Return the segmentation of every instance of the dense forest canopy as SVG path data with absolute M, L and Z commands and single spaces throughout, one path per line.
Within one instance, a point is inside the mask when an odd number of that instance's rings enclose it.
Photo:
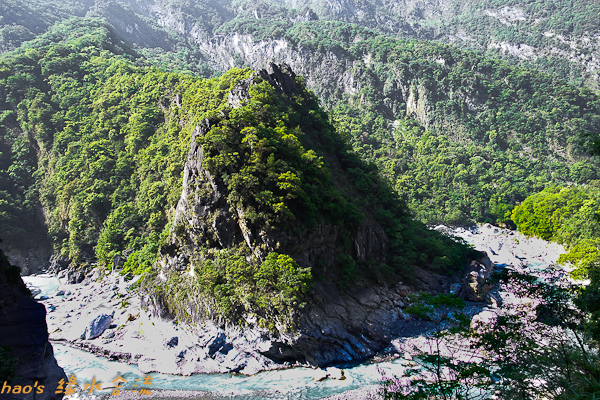
M 337 21 L 356 24 L 389 36 L 444 42 L 492 58 L 503 58 L 514 64 L 528 65 L 589 87 L 598 88 L 598 54 L 600 47 L 594 37 L 600 29 L 597 16 L 600 11 L 598 2 L 577 0 L 548 0 L 531 2 L 486 0 L 482 1 L 467 0 L 437 1 L 346 0 L 333 2 L 314 0 L 261 1 L 235 0 L 160 1 L 156 0 L 86 0 L 82 1 L 64 0 L 55 1 L 33 0 L 26 3 L 15 0 L 4 0 L 0 6 L 0 52 L 8 51 L 48 29 L 54 23 L 71 16 L 105 17 L 125 41 L 138 47 L 157 63 L 208 73 L 209 69 L 205 69 L 207 59 L 197 51 L 197 44 L 208 40 L 232 26 L 240 26 L 252 21 L 257 25 L 276 25 L 276 35 L 287 31 L 295 24 L 312 20 Z M 246 27 L 236 31 L 246 33 Z
M 43 207 L 49 239 L 57 252 L 77 264 L 95 262 L 110 267 L 116 255 L 125 257 L 125 271 L 138 274 L 149 271 L 169 234 L 184 236 L 189 226 L 172 226 L 173 213 L 182 189 L 182 174 L 193 131 L 202 121 L 210 121 L 212 129 L 197 142 L 203 147 L 203 167 L 226 185 L 228 204 L 254 226 L 296 231 L 330 223 L 343 232 L 357 230 L 363 218 L 375 218 L 391 240 L 391 251 L 383 263 L 361 263 L 341 253 L 336 271 L 313 271 L 317 279 L 331 279 L 343 289 L 360 281 L 377 282 L 413 279 L 414 265 L 445 272 L 462 269 L 467 249 L 414 221 L 403 202 L 379 176 L 375 167 L 362 161 L 336 131 L 314 97 L 298 78 L 299 93 L 283 98 L 266 82 L 252 86 L 248 102 L 234 109 L 228 104 L 229 91 L 251 75 L 249 70 L 232 69 L 218 78 L 206 79 L 188 74 L 163 72 L 138 61 L 139 55 L 115 38 L 104 22 L 93 19 L 70 19 L 0 59 L 0 91 L 2 95 L 2 146 L 5 166 L 1 172 L 3 191 L 1 222 L 12 241 L 25 241 L 36 223 L 36 208 Z M 225 315 L 239 309 L 235 293 L 222 289 L 248 279 L 254 289 L 243 293 L 256 293 L 258 283 L 292 267 L 292 277 L 306 276 L 298 281 L 287 276 L 275 293 L 290 291 L 289 298 L 295 302 L 311 278 L 311 273 L 284 254 L 270 253 L 265 260 L 246 261 L 250 251 L 244 246 L 228 250 L 230 255 L 202 255 L 202 259 L 214 259 L 219 268 L 200 268 L 198 281 L 222 303 L 218 311 Z M 261 307 L 274 304 L 274 299 L 253 301 Z M 332 163 L 342 166 L 334 181 L 331 170 Z M 200 241 L 210 248 L 210 237 Z
M 350 138 L 357 151 L 378 166 L 410 204 L 417 217 L 427 223 L 464 223 L 472 219 L 491 222 L 502 221 L 507 210 L 515 203 L 552 182 L 565 184 L 582 183 L 598 178 L 598 159 L 589 156 L 588 149 L 596 149 L 600 125 L 598 96 L 590 90 L 575 87 L 550 75 L 465 53 L 447 45 L 392 39 L 355 25 L 336 22 L 315 21 L 295 25 L 281 36 L 293 46 L 328 55 L 321 60 L 338 59 L 334 66 L 344 77 L 328 77 L 339 85 L 314 88 L 331 110 L 334 121 Z M 265 28 L 249 22 L 244 26 L 266 37 Z M 352 87 L 345 82 L 353 78 Z
M 235 322 L 250 314 L 271 331 L 282 320 L 290 329 L 294 313 L 301 309 L 313 284 L 320 281 L 333 282 L 342 293 L 355 285 L 381 285 L 415 281 L 417 267 L 448 275 L 462 269 L 466 258 L 478 256 L 466 247 L 425 228 L 424 224 L 490 222 L 517 226 L 520 231 L 564 244 L 567 250 L 558 262 L 573 266 L 572 277 L 589 280 L 588 285 L 562 291 L 555 324 L 574 324 L 596 350 L 600 333 L 600 134 L 599 61 L 600 3 L 582 0 L 405 2 L 383 0 L 295 1 L 30 0 L 0 0 L 0 224 L 7 247 L 49 240 L 54 250 L 75 265 L 94 264 L 107 268 L 122 260 L 124 274 L 147 274 L 147 289 L 161 295 L 169 311 L 183 321 L 195 310 L 180 305 L 209 299 L 208 312 Z M 161 283 L 156 262 L 172 250 L 169 246 L 189 240 L 190 223 L 173 217 L 182 193 L 184 165 L 191 145 L 202 146 L 204 170 L 223 186 L 228 207 L 256 233 L 276 229 L 298 235 L 329 224 L 340 232 L 333 268 L 307 267 L 285 253 L 265 248 L 254 251 L 248 242 L 224 247 L 208 230 L 199 235 L 188 274 L 171 273 Z M 354 235 L 365 221 L 381 227 L 390 246 L 385 258 L 360 260 L 349 255 Z M 251 71 L 272 60 L 285 61 L 307 78 L 296 78 L 297 92 L 284 94 Z M 565 352 L 583 374 L 582 391 L 599 384 L 597 372 L 581 354 Z M 228 97 L 244 83 L 250 85 L 248 98 L 234 107 Z M 569 306 L 582 313 L 572 320 L 560 319 Z M 209 126 L 204 135 L 191 141 L 198 126 Z M 204 185 L 194 195 L 209 195 L 212 189 Z M 16 267 L 1 266 L 14 278 Z M 516 371 L 515 382 L 529 375 Z
M 288 49 L 279 55 L 282 59 L 299 58 L 295 70 L 332 62 L 337 64 L 330 72 L 313 72 L 308 82 L 329 111 L 338 130 L 347 136 L 360 154 L 377 165 L 410 206 L 418 219 L 427 223 L 503 222 L 512 205 L 547 186 L 580 183 L 599 178 L 597 159 L 588 157 L 586 149 L 594 149 L 599 131 L 598 98 L 594 91 L 571 85 L 557 77 L 578 81 L 570 73 L 595 70 L 581 60 L 593 60 L 595 52 L 589 34 L 598 30 L 596 3 L 582 2 L 508 3 L 459 1 L 433 9 L 430 5 L 408 2 L 402 7 L 390 3 L 340 1 L 337 8 L 316 1 L 283 3 L 238 1 L 161 2 L 145 1 L 58 3 L 52 6 L 42 0 L 35 0 L 25 5 L 6 0 L 2 22 L 8 50 L 49 29 L 52 24 L 71 15 L 100 17 L 107 21 L 112 42 L 124 41 L 116 52 L 136 52 L 136 64 L 216 77 L 231 67 L 258 66 L 260 57 L 238 45 L 230 46 L 226 40 L 242 40 L 245 34 L 256 50 L 275 41 Z M 541 49 L 535 59 L 494 52 L 498 43 L 525 45 Z M 489 59 L 439 43 L 394 39 L 398 36 L 408 38 L 440 39 L 488 55 L 506 55 L 509 63 Z M 563 54 L 574 47 L 584 54 L 577 63 Z M 517 62 L 555 74 L 549 75 L 509 64 Z M 462 32 L 474 40 L 457 40 Z

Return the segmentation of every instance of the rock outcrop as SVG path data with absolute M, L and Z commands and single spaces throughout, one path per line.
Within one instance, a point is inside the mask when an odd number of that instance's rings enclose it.
M 33 274 L 41 272 L 48 264 L 48 260 L 51 256 L 52 252 L 50 245 L 45 246 L 33 245 L 32 247 L 21 249 L 14 249 L 6 252 L 7 256 L 17 265 L 21 266 L 21 274 L 26 275 Z
M 0 378 L 0 384 L 6 382 L 2 398 L 20 400 L 27 397 L 39 400 L 48 400 L 61 399 L 64 395 L 55 393 L 59 380 L 67 378 L 63 370 L 58 366 L 54 357 L 52 347 L 48 340 L 48 336 L 45 307 L 32 299 L 19 274 L 19 269 L 10 265 L 4 254 L 0 249 L 0 344 L 1 356 L 5 358 L 2 364 L 13 367 L 0 372 L 7 375 Z M 31 387 L 30 394 L 26 392 L 26 387 Z
M 169 318 L 184 316 L 196 323 L 203 323 L 207 318 L 214 319 L 222 333 L 219 349 L 229 349 L 221 357 L 229 363 L 239 361 L 239 368 L 245 372 L 255 368 L 247 368 L 245 359 L 230 354 L 250 354 L 257 353 L 277 362 L 308 363 L 321 366 L 371 357 L 388 346 L 392 336 L 400 334 L 408 317 L 401 310 L 408 303 L 407 296 L 413 290 L 427 290 L 431 292 L 449 292 L 450 285 L 460 280 L 435 274 L 415 267 L 415 279 L 409 286 L 397 280 L 388 284 L 369 285 L 354 280 L 341 292 L 334 273 L 341 270 L 340 264 L 346 260 L 350 263 L 369 263 L 381 265 L 388 261 L 392 246 L 390 236 L 367 208 L 359 210 L 363 217 L 358 225 L 350 228 L 324 219 L 309 228 L 298 217 L 292 229 L 274 225 L 257 225 L 240 209 L 233 206 L 229 200 L 229 189 L 223 177 L 211 173 L 204 163 L 207 156 L 201 140 L 218 123 L 205 118 L 194 130 L 184 172 L 182 193 L 175 212 L 172 232 L 161 252 L 157 282 L 167 282 L 167 276 L 178 276 L 176 284 L 193 280 L 195 268 L 201 268 L 210 251 L 218 252 L 236 249 L 246 252 L 245 258 L 262 261 L 272 252 L 289 255 L 300 267 L 322 272 L 328 278 L 314 282 L 304 308 L 297 307 L 296 322 L 291 325 L 278 319 L 268 328 L 257 323 L 257 315 L 252 304 L 243 304 L 247 314 L 241 317 L 242 323 L 230 323 L 217 317 L 209 295 L 200 295 L 189 286 L 176 295 L 149 291 L 145 304 L 155 311 L 156 315 Z M 288 66 L 270 64 L 267 69 L 255 73 L 231 90 L 228 101 L 233 109 L 243 106 L 250 98 L 250 86 L 266 80 L 285 99 L 299 95 L 295 76 Z M 322 154 L 335 181 L 332 185 L 346 186 L 340 192 L 349 199 L 360 196 L 352 186 L 335 152 L 324 149 Z M 150 359 L 142 361 L 145 371 L 156 370 L 156 361 Z M 223 351 L 219 350 L 207 355 L 213 358 Z M 390 212 L 389 219 L 400 217 Z M 254 344 L 248 337 L 258 338 Z M 421 234 L 428 235 L 424 226 Z M 207 336 L 217 340 L 213 333 Z
M 94 318 L 86 327 L 84 331 L 81 336 L 81 339 L 93 339 L 98 337 L 103 334 L 106 330 L 111 324 L 114 316 L 114 310 L 112 314 L 101 314 Z
M 288 254 L 302 266 L 311 268 L 320 263 L 326 266 L 334 263 L 336 257 L 341 251 L 339 244 L 342 233 L 338 226 L 326 223 L 320 223 L 315 227 L 307 229 L 299 222 L 300 233 L 285 231 L 276 227 L 250 227 L 249 218 L 240 209 L 233 210 L 227 200 L 228 188 L 221 177 L 212 175 L 203 165 L 203 150 L 197 139 L 209 132 L 212 126 L 208 120 L 204 120 L 193 132 L 190 149 L 184 171 L 182 194 L 176 209 L 173 226 L 185 226 L 186 231 L 182 238 L 172 234 L 172 242 L 163 248 L 163 256 L 160 262 L 164 270 L 185 270 L 189 265 L 190 256 L 195 253 L 199 243 L 206 243 L 207 237 L 211 246 L 223 249 L 229 249 L 244 242 L 258 259 L 263 260 L 266 254 L 273 251 Z M 278 91 L 287 95 L 293 95 L 296 90 L 295 75 L 288 66 L 272 64 L 241 82 L 231 90 L 228 101 L 233 108 L 240 106 L 249 96 L 249 88 L 257 78 L 267 81 Z M 368 259 L 383 261 L 389 249 L 389 240 L 380 225 L 371 218 L 366 218 L 350 239 L 353 245 L 349 256 L 363 261 Z M 336 159 L 329 157 L 328 161 L 334 168 L 338 168 Z

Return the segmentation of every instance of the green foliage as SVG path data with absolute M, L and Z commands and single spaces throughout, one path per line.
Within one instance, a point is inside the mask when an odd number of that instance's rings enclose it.
M 549 268 L 530 275 L 505 269 L 493 278 L 512 297 L 520 300 L 507 302 L 493 312 L 487 311 L 483 320 L 471 321 L 459 312 L 463 306 L 450 297 L 417 296 L 406 310 L 416 317 L 429 321 L 429 332 L 424 341 L 404 341 L 404 350 L 412 355 L 416 365 L 408 368 L 403 377 L 389 376 L 382 371 L 383 381 L 380 393 L 384 399 L 485 399 L 493 395 L 503 399 L 537 399 L 542 398 L 565 399 L 576 398 L 587 399 L 597 395 L 599 375 L 598 342 L 590 341 L 585 330 L 586 312 L 575 302 L 578 286 L 568 281 L 563 271 Z M 447 311 L 450 306 L 453 313 Z
M 552 187 L 529 197 L 514 209 L 511 217 L 521 232 L 532 236 L 536 236 L 561 243 L 566 246 L 568 253 L 561 255 L 559 259 L 560 263 L 570 263 L 576 268 L 571 274 L 577 278 L 586 278 L 590 269 L 595 268 L 600 260 L 600 225 L 598 219 L 600 212 L 600 188 L 592 185 L 588 186 L 573 186 L 564 188 Z
M 291 24 L 281 34 L 276 26 L 280 20 L 260 21 L 261 28 L 253 33 L 260 37 L 279 36 L 293 47 L 312 49 L 314 67 L 331 52 L 339 62 L 332 61 L 332 68 L 352 77 L 352 85 L 323 85 L 314 89 L 329 109 L 336 129 L 347 135 L 356 151 L 366 160 L 375 164 L 404 198 L 419 220 L 429 224 L 445 223 L 464 224 L 474 219 L 481 222 L 504 223 L 512 205 L 553 184 L 582 184 L 600 177 L 599 160 L 586 154 L 599 146 L 600 120 L 600 102 L 593 92 L 531 69 L 512 66 L 503 61 L 491 60 L 438 43 L 394 39 L 357 25 L 333 21 L 313 21 Z M 231 32 L 246 29 L 252 31 L 257 22 L 239 20 Z M 325 79 L 336 79 L 324 73 L 318 74 Z M 271 25 L 272 32 L 263 33 Z
M 574 245 L 569 250 L 569 252 L 560 256 L 558 262 L 562 264 L 569 263 L 576 268 L 571 272 L 571 276 L 576 279 L 583 280 L 587 278 L 590 270 L 600 267 L 600 238 L 596 238 L 594 239 L 583 239 Z
M 410 304 L 403 311 L 419 319 L 432 320 L 439 316 L 438 314 L 446 314 L 449 312 L 460 310 L 465 307 L 465 301 L 453 295 L 447 294 L 443 294 L 433 295 L 427 292 L 422 292 L 409 298 Z
M 292 310 L 300 304 L 305 282 L 309 282 L 313 273 L 345 290 L 351 289 L 358 282 L 385 284 L 410 279 L 406 272 L 418 266 L 447 274 L 461 269 L 470 250 L 412 220 L 404 204 L 387 184 L 378 176 L 376 168 L 360 160 L 329 122 L 326 114 L 319 108 L 316 98 L 306 90 L 300 78 L 296 81 L 295 90 L 288 93 L 277 90 L 257 75 L 249 89 L 250 96 L 235 108 L 224 106 L 209 115 L 207 132 L 196 137 L 197 144 L 202 146 L 202 167 L 212 178 L 226 198 L 230 213 L 243 222 L 243 229 L 254 235 L 278 235 L 282 231 L 292 235 L 302 235 L 321 225 L 335 226 L 341 233 L 338 242 L 339 255 L 334 266 L 329 266 L 327 271 L 311 271 L 297 267 L 289 255 L 278 255 L 276 260 L 265 245 L 243 241 L 230 247 L 227 254 L 208 250 L 222 247 L 210 231 L 193 230 L 193 252 L 201 252 L 195 257 L 193 273 L 199 280 L 199 286 L 191 286 L 178 276 L 169 277 L 168 289 L 160 289 L 170 310 L 179 318 L 194 319 L 188 313 L 197 306 L 182 306 L 180 301 L 191 301 L 212 316 L 219 315 L 225 318 L 239 320 L 243 315 L 256 314 L 259 322 L 266 326 L 277 325 L 268 312 L 285 319 L 288 326 L 296 315 Z M 384 264 L 371 259 L 359 261 L 349 256 L 353 251 L 353 238 L 366 218 L 377 220 L 390 240 L 390 254 Z M 176 243 L 186 243 L 189 228 L 184 220 L 173 228 Z M 210 196 L 211 189 L 201 181 L 196 188 L 198 196 Z M 183 95 L 182 111 L 192 112 L 196 106 Z M 264 262 L 258 262 L 256 252 L 263 253 Z M 215 299 L 209 305 L 199 299 Z M 197 300 L 185 300 L 197 295 Z M 197 243 L 204 245 L 198 250 Z
M 214 176 L 222 177 L 228 193 L 227 199 L 232 211 L 238 210 L 249 219 L 252 225 L 267 228 L 274 226 L 285 227 L 300 219 L 306 226 L 311 227 L 324 220 L 336 223 L 355 226 L 359 221 L 353 220 L 342 194 L 332 183 L 322 157 L 306 146 L 314 144 L 311 130 L 317 129 L 310 123 L 319 124 L 322 128 L 320 134 L 323 141 L 334 141 L 334 134 L 330 127 L 309 116 L 310 106 L 300 104 L 305 94 L 297 93 L 297 103 L 291 103 L 278 94 L 271 85 L 264 81 L 250 87 L 251 98 L 243 105 L 230 111 L 227 118 L 215 123 L 208 133 L 197 139 L 202 146 L 204 168 Z
M 598 99 L 593 93 L 572 87 L 547 75 L 508 66 L 500 62 L 487 60 L 440 45 L 392 40 L 380 36 L 351 45 L 350 50 L 356 59 L 370 57 L 372 62 L 355 68 L 363 87 L 384 87 L 384 93 L 365 91 L 358 96 L 347 96 L 351 105 L 335 103 L 333 114 L 341 129 L 351 132 L 355 148 L 369 160 L 375 162 L 394 183 L 397 191 L 406 197 L 417 218 L 428 223 L 464 223 L 469 219 L 485 222 L 502 222 L 511 205 L 544 188 L 549 182 L 584 183 L 599 176 L 598 160 L 584 164 L 557 157 L 548 140 L 558 137 L 559 146 L 579 154 L 595 146 L 600 130 Z M 393 137 L 380 111 L 384 107 L 408 108 L 409 114 L 398 119 Z M 387 97 L 398 95 L 407 103 L 412 97 L 415 104 L 391 104 Z M 409 93 L 399 91 L 399 81 L 409 87 Z M 444 66 L 433 61 L 444 59 Z M 466 94 L 462 96 L 450 95 L 459 92 Z M 570 131 L 576 125 L 577 133 Z
M 360 38 L 369 37 L 374 32 L 390 36 L 450 43 L 465 50 L 473 51 L 489 58 L 502 58 L 513 64 L 523 65 L 547 72 L 579 84 L 583 83 L 598 89 L 598 78 L 596 72 L 588 67 L 590 58 L 595 49 L 589 37 L 600 29 L 598 21 L 600 6 L 594 1 L 559 0 L 529 1 L 514 0 L 506 2 L 493 0 L 480 1 L 466 0 L 453 1 L 445 7 L 443 12 L 438 12 L 433 4 L 425 4 L 417 8 L 399 6 L 392 0 L 366 0 L 352 3 L 341 3 L 335 7 L 327 6 L 323 1 L 309 1 L 304 4 L 317 14 L 320 20 L 311 23 L 321 25 L 321 32 L 309 31 L 303 24 L 292 22 L 308 15 L 307 8 L 295 9 L 285 9 L 277 4 L 267 5 L 254 2 L 237 2 L 236 17 L 220 26 L 216 32 L 251 34 L 258 40 L 286 37 L 293 30 L 296 35 L 306 33 L 301 43 L 316 51 L 322 51 L 336 46 L 343 49 L 342 43 L 350 36 L 352 40 L 358 30 Z M 509 51 L 503 48 L 506 43 L 515 46 Z M 574 49 L 580 60 L 573 61 Z M 534 57 L 526 46 L 531 46 Z M 260 14 L 261 18 L 257 20 L 255 12 Z
M 102 265 L 109 265 L 117 254 L 130 253 L 122 273 L 147 274 L 169 232 L 168 222 L 180 196 L 183 165 L 189 150 L 192 130 L 209 120 L 210 130 L 196 140 L 203 150 L 203 168 L 225 185 L 230 212 L 246 220 L 250 230 L 280 229 L 297 235 L 324 223 L 341 229 L 340 254 L 351 254 L 351 239 L 365 218 L 377 220 L 390 239 L 390 258 L 383 263 L 340 258 L 339 265 L 322 275 L 348 289 L 358 281 L 387 282 L 408 278 L 407 273 L 414 265 L 446 272 L 462 269 L 468 249 L 412 220 L 406 208 L 372 165 L 362 162 L 339 135 L 316 99 L 298 78 L 295 93 L 282 93 L 257 76 L 249 91 L 250 97 L 233 109 L 227 102 L 230 90 L 251 75 L 249 70 L 231 70 L 220 77 L 207 80 L 185 74 L 167 73 L 133 64 L 102 22 L 73 19 L 57 25 L 47 33 L 0 60 L 0 91 L 5 94 L 3 121 L 14 134 L 3 136 L 12 147 L 7 171 L 22 171 L 14 179 L 26 180 L 40 196 L 55 249 L 79 263 L 96 259 Z M 194 310 L 173 306 L 196 295 L 214 299 L 209 312 L 228 318 L 240 318 L 244 311 L 253 310 L 264 322 L 268 311 L 291 320 L 312 278 L 312 272 L 296 265 L 289 255 L 266 256 L 263 262 L 245 260 L 250 253 L 244 244 L 227 255 L 201 257 L 195 262 L 198 284 L 192 285 L 181 277 L 169 277 L 172 288 L 164 288 L 166 298 L 180 318 L 189 318 Z M 182 240 L 187 227 L 180 224 L 172 232 Z M 332 177 L 332 162 L 342 176 L 339 185 Z M 12 192 L 23 197 L 23 188 L 16 186 Z M 20 154 L 24 154 L 25 167 L 19 168 Z M 24 153 L 23 149 L 39 148 L 37 153 Z M 12 207 L 19 207 L 18 201 L 11 199 Z
M 402 377 L 389 376 L 381 370 L 383 383 L 380 393 L 383 399 L 481 399 L 489 390 L 489 381 L 490 370 L 488 365 L 482 365 L 472 350 L 463 345 L 469 339 L 469 318 L 463 314 L 465 302 L 455 296 L 442 294 L 434 296 L 428 293 L 421 293 L 410 298 L 411 303 L 403 310 L 414 318 L 426 321 L 424 326 L 427 331 L 422 345 L 411 344 L 407 341 L 403 344 L 404 350 L 410 354 L 415 364 L 407 368 Z
M 6 94 L 2 107 L 9 110 L 3 114 L 2 152 L 12 156 L 1 159 L 0 184 L 8 189 L 0 203 L 0 216 L 7 226 L 19 227 L 26 233 L 28 225 L 14 223 L 12 219 L 35 214 L 37 192 L 45 209 L 51 210 L 47 216 L 50 237 L 56 249 L 76 261 L 96 258 L 102 263 L 108 263 L 116 253 L 128 249 L 135 251 L 140 267 L 132 267 L 132 271 L 147 269 L 154 261 L 168 221 L 167 210 L 174 207 L 180 194 L 181 175 L 193 125 L 225 103 L 228 89 L 249 72 L 230 72 L 214 82 L 190 76 L 170 74 L 135 66 L 124 57 L 116 56 L 120 45 L 114 42 L 106 26 L 96 20 L 73 19 L 58 25 L 9 57 L 1 59 L 0 91 Z M 175 97 L 198 108 L 181 107 L 172 102 Z M 21 231 L 9 231 L 14 241 Z M 183 118 L 191 125 L 183 127 L 180 122 Z M 34 150 L 40 148 L 37 160 Z
M 575 186 L 564 188 L 550 188 L 527 198 L 523 203 L 515 208 L 511 217 L 523 233 L 538 236 L 561 243 L 566 247 L 567 253 L 560 256 L 558 262 L 564 264 L 569 264 L 574 268 L 570 273 L 572 277 L 582 280 L 589 278 L 590 282 L 582 288 L 576 301 L 580 308 L 590 313 L 589 319 L 585 325 L 593 335 L 596 341 L 600 341 L 600 308 L 598 307 L 600 294 L 600 189 L 596 180 L 587 186 Z
M 151 270 L 152 264 L 145 259 L 141 257 L 139 252 L 134 252 L 129 256 L 123 266 L 123 268 L 120 272 L 121 275 L 128 275 L 126 274 L 135 275 L 143 275 Z M 140 258 L 142 258 L 143 262 L 139 262 Z
M 312 278 L 310 269 L 301 267 L 288 255 L 271 252 L 261 264 L 253 259 L 250 263 L 242 253 L 224 250 L 211 252 L 210 259 L 193 261 L 189 273 L 193 279 L 176 272 L 170 274 L 166 282 L 160 283 L 152 289 L 165 300 L 169 311 L 179 320 L 193 321 L 200 317 L 222 318 L 255 324 L 274 330 L 278 329 L 284 331 L 293 328 L 298 311 L 304 307 L 305 296 L 310 288 Z

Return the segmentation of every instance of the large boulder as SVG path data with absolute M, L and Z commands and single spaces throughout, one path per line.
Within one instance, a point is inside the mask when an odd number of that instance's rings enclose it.
M 111 314 L 101 314 L 95 317 L 86 327 L 84 331 L 81 336 L 81 339 L 94 339 L 102 335 L 106 329 L 108 329 L 112 323 L 114 312 Z
M 487 257 L 480 261 L 473 260 L 469 268 L 467 273 L 459 295 L 465 300 L 479 302 L 485 301 L 489 296 L 492 286 L 489 280 L 494 269 L 493 263 Z

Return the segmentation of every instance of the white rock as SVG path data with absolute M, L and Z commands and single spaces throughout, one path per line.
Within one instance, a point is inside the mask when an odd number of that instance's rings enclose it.
M 344 380 L 346 379 L 343 369 L 341 369 L 334 367 L 329 367 L 325 370 L 331 379 Z
M 497 315 L 493 312 L 488 310 L 485 310 L 474 316 L 471 321 L 470 326 L 472 329 L 476 330 L 480 327 L 484 326 L 488 326 L 494 323 L 496 319 Z

